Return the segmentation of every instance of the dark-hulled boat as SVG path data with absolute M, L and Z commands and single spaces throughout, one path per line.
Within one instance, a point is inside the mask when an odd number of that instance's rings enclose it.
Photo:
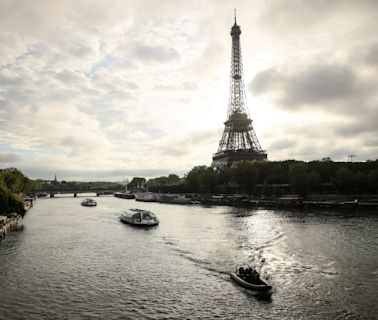
M 94 200 L 89 198 L 85 198 L 87 199 L 84 199 L 81 203 L 82 206 L 86 206 L 91 207 L 97 206 L 97 202 Z
M 135 199 L 135 195 L 131 193 L 127 192 L 116 192 L 115 194 L 114 192 L 114 197 L 126 199 Z
M 231 279 L 233 280 L 240 285 L 248 289 L 259 291 L 267 291 L 273 288 L 269 285 L 267 282 L 260 278 L 259 274 L 252 268 L 250 267 L 245 267 L 247 268 L 242 267 L 238 268 L 238 266 L 236 272 L 231 272 L 230 275 Z

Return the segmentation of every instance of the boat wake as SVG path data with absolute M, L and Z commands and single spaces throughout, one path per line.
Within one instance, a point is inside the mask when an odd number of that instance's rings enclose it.
M 214 265 L 215 263 L 202 258 L 196 257 L 194 252 L 184 249 L 181 248 L 178 243 L 172 240 L 167 240 L 164 236 L 163 238 L 163 243 L 171 250 L 184 259 L 193 263 L 199 267 L 210 272 L 214 275 L 225 275 L 229 276 L 229 269 L 222 270 L 217 266 Z

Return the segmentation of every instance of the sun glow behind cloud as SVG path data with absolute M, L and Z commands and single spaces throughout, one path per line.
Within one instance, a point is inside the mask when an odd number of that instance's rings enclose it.
M 83 0 L 58 2 L 40 1 L 29 2 L 7 1 L 0 4 L 0 167 L 16 166 L 33 178 L 52 178 L 55 172 L 63 179 L 119 179 L 136 175 L 153 176 L 173 173 L 183 174 L 196 165 L 210 164 L 212 155 L 217 149 L 227 112 L 231 47 L 230 28 L 233 22 L 233 7 L 238 9 L 238 22 L 242 29 L 241 40 L 248 105 L 254 127 L 263 149 L 267 149 L 269 160 L 297 159 L 310 160 L 329 156 L 335 160 L 346 160 L 347 154 L 354 153 L 361 160 L 377 158 L 377 101 L 378 65 L 376 36 L 378 8 L 374 1 L 335 1 L 326 5 L 323 1 L 239 1 L 232 3 L 225 1 L 112 1 L 108 2 Z

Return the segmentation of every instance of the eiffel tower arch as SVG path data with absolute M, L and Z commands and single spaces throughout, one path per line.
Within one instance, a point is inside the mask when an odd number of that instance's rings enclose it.
M 242 58 L 240 44 L 240 37 L 241 31 L 240 27 L 236 22 L 236 14 L 235 17 L 235 22 L 231 29 L 232 45 L 231 71 L 230 88 L 230 92 L 228 106 L 227 119 L 224 123 L 225 127 L 219 145 L 218 150 L 213 156 L 212 167 L 222 168 L 220 167 L 230 166 L 234 163 L 240 161 L 267 160 L 267 155 L 261 147 L 253 128 L 252 123 L 248 111 L 243 76 L 243 71 Z

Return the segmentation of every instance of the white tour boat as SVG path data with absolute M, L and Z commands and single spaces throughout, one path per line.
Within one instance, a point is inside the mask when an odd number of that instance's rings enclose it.
M 137 209 L 128 209 L 121 215 L 120 219 L 122 222 L 136 226 L 155 226 L 159 224 L 159 221 L 155 214 L 147 210 Z

